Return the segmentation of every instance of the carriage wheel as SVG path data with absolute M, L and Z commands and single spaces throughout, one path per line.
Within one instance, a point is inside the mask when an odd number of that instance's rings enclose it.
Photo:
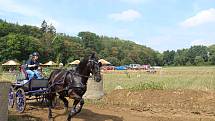
M 21 88 L 19 88 L 16 92 L 16 110 L 20 113 L 24 112 L 26 105 L 26 99 L 24 90 Z
M 15 95 L 13 87 L 11 86 L 9 90 L 8 97 L 8 106 L 9 108 L 13 108 L 15 99 Z

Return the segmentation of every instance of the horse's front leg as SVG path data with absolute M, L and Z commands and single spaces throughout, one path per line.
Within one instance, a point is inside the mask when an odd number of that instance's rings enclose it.
M 77 113 L 76 107 L 77 105 L 80 101 L 80 99 L 75 99 L 75 100 L 72 107 L 70 112 L 69 113 L 67 120 L 67 121 L 71 121 L 71 118 L 75 116 Z
M 76 108 L 76 114 L 80 112 L 81 111 L 84 104 L 84 99 L 82 97 L 81 99 L 78 106 Z

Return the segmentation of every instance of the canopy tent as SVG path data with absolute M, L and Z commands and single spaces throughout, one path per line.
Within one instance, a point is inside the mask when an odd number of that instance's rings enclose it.
M 70 63 L 68 64 L 73 65 L 78 65 L 80 62 L 80 60 L 76 60 Z
M 102 63 L 102 65 L 110 65 L 111 63 L 103 59 L 101 59 L 98 61 Z
M 21 65 L 21 64 L 13 60 L 10 60 L 5 63 L 1 65 L 5 66 L 16 66 Z
M 103 59 L 101 59 L 98 61 L 102 63 L 102 65 L 110 65 L 111 63 Z M 78 60 L 76 60 L 74 61 L 68 64 L 73 65 L 77 65 L 81 62 Z
M 63 63 L 59 63 L 59 66 L 63 66 Z
M 40 65 L 47 66 L 57 66 L 58 64 L 52 61 L 49 61 L 46 63 Z

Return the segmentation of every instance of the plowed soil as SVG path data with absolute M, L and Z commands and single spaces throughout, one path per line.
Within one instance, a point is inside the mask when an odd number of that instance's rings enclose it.
M 103 99 L 94 104 L 85 104 L 82 111 L 72 120 L 75 121 L 215 121 L 215 93 L 207 91 L 207 92 L 202 91 L 186 90 L 148 90 L 138 91 L 120 90 L 116 90 L 106 95 L 105 95 Z M 24 114 L 17 114 L 14 110 L 10 110 L 10 120 L 17 118 L 18 121 L 47 121 L 48 111 L 46 107 L 33 103 L 29 103 Z M 59 107 L 52 110 L 55 121 L 66 121 L 67 115 L 63 114 L 63 108 Z M 72 99 L 69 104 L 72 105 Z

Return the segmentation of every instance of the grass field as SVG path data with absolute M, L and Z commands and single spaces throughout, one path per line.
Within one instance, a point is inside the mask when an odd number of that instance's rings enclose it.
M 11 82 L 15 82 L 16 78 L 16 76 L 15 75 L 11 73 L 1 72 L 0 75 L 0 82 L 3 81 Z
M 108 71 L 104 72 L 104 77 L 103 75 L 104 81 L 104 90 L 108 92 L 114 89 L 118 86 L 121 86 L 122 88 L 135 90 L 148 89 L 186 89 L 203 90 L 207 91 L 208 90 L 215 90 L 215 66 L 212 66 L 208 67 L 168 67 L 157 70 L 157 73 L 153 74 L 148 73 L 145 71 Z
M 154 74 L 148 73 L 144 70 L 138 71 L 130 71 L 132 70 L 124 71 L 107 71 L 103 72 L 104 88 L 105 91 L 108 92 L 113 90 L 118 86 L 119 86 L 125 89 L 137 90 L 148 89 L 184 89 L 205 90 L 203 91 L 211 90 L 215 90 L 215 66 L 204 66 L 202 67 L 165 67 L 161 69 L 157 70 L 158 71 Z M 16 77 L 13 75 L 9 73 L 2 73 L 4 72 L 0 73 L 0 80 L 7 81 L 14 81 Z

